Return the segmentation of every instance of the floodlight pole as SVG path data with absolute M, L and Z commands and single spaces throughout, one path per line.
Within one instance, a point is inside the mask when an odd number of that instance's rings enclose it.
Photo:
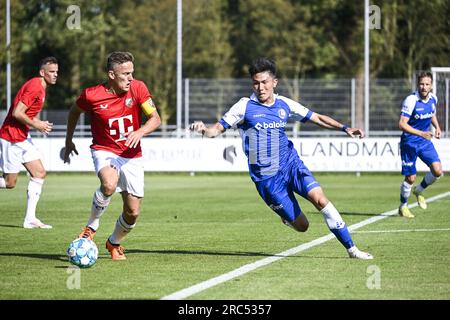
M 10 0 L 6 0 L 6 57 L 7 61 L 6 68 L 6 94 L 7 104 L 6 109 L 8 112 L 11 104 L 11 63 L 10 42 Z
M 369 64 L 369 44 L 370 40 L 369 35 L 369 0 L 365 0 L 364 19 L 364 117 L 365 131 L 367 138 L 369 135 L 369 103 L 370 99 L 369 94 L 369 77 L 370 73 Z
M 181 127 L 182 105 L 182 0 L 177 0 L 177 99 L 176 97 L 177 103 L 177 113 L 176 120 L 177 124 L 176 127 L 177 135 L 176 133 L 177 138 L 181 138 Z

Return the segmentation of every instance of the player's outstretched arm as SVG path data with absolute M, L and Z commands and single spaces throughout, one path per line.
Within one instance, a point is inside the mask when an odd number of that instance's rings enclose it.
M 218 122 L 213 125 L 209 126 L 207 126 L 201 121 L 196 121 L 190 125 L 190 130 L 201 134 L 209 138 L 214 138 L 225 132 L 227 130 Z
M 82 109 L 77 106 L 74 105 L 69 111 L 67 122 L 66 136 L 65 145 L 64 159 L 64 163 L 69 162 L 71 153 L 73 152 L 78 155 L 78 151 L 76 149 L 75 145 L 72 140 L 76 125 L 80 116 L 80 114 L 84 112 Z
M 353 138 L 356 137 L 363 138 L 365 134 L 363 130 L 359 128 L 351 128 L 339 122 L 328 116 L 316 113 L 313 113 L 310 119 L 312 122 L 324 128 L 344 131 L 347 135 Z

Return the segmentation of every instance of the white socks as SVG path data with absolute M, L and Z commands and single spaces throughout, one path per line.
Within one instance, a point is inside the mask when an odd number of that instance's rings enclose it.
M 408 183 L 405 181 L 403 181 L 400 187 L 400 207 L 406 206 L 408 202 L 408 201 L 411 191 L 413 185 Z
M 115 245 L 120 244 L 123 239 L 126 235 L 128 233 L 135 227 L 136 223 L 135 223 L 131 225 L 126 222 L 123 218 L 123 214 L 121 214 L 118 219 L 113 233 L 109 238 L 110 242 Z
M 94 193 L 93 196 L 93 201 L 91 209 L 91 215 L 88 221 L 87 226 L 93 229 L 93 230 L 97 230 L 99 226 L 99 220 L 101 216 L 105 211 L 109 204 L 112 196 L 106 197 L 101 191 L 99 187 Z
M 4 178 L 2 177 L 0 177 L 0 189 L 2 189 L 6 188 L 6 183 Z
M 426 188 L 432 184 L 441 177 L 436 177 L 429 171 L 424 177 L 421 183 L 416 186 L 415 189 L 415 194 L 421 194 L 425 188 Z M 408 202 L 408 199 L 410 195 L 413 185 L 405 181 L 403 181 L 400 187 L 400 207 L 406 206 Z
M 111 200 L 111 196 L 107 197 L 101 191 L 99 187 L 94 193 L 93 197 L 93 201 L 91 211 L 91 215 L 88 221 L 87 226 L 94 230 L 98 230 L 100 218 L 107 208 Z M 116 222 L 115 228 L 112 234 L 109 238 L 109 241 L 113 244 L 120 244 L 120 243 L 126 235 L 128 233 L 135 227 L 135 224 L 130 225 L 123 219 L 123 212 L 119 217 Z
M 330 201 L 320 212 L 321 212 L 329 229 L 336 237 L 343 246 L 347 249 L 349 249 L 354 246 L 351 236 L 346 225 L 341 216 L 337 210 Z
M 320 211 L 324 218 L 327 225 L 330 230 L 335 229 L 339 229 L 344 228 L 345 224 L 341 216 L 337 210 L 331 202 L 330 202 L 321 210 Z
M 44 181 L 44 179 L 43 179 L 31 177 L 30 178 L 27 191 L 27 205 L 26 212 L 25 221 L 30 222 L 32 222 L 36 220 L 36 209 L 38 201 L 39 201 L 42 188 Z

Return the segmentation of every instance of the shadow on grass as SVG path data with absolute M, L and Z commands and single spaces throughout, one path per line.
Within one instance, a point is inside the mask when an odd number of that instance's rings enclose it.
M 201 255 L 226 256 L 252 256 L 275 257 L 285 257 L 285 256 L 266 253 L 254 252 L 230 252 L 208 251 L 182 250 L 155 250 L 133 249 L 127 249 L 126 254 L 144 253 L 159 254 L 170 254 Z M 0 256 L 11 257 L 20 257 L 41 259 L 63 261 L 68 261 L 67 255 L 51 254 L 29 253 L 0 253 Z M 106 258 L 110 256 L 105 254 L 106 255 L 99 255 L 99 258 Z M 286 256 L 292 258 L 294 256 Z
M 380 213 L 372 213 L 354 212 L 341 212 L 339 213 L 343 216 L 365 216 L 374 217 L 380 215 Z M 394 215 L 393 215 L 394 217 L 396 216 Z M 389 215 L 388 217 L 390 217 Z
M 12 225 L 0 224 L 0 227 L 9 228 L 23 228 L 22 226 L 18 225 Z
M 68 262 L 68 259 L 66 255 L 55 254 L 35 253 L 1 253 L 0 251 L 0 256 L 11 257 L 19 257 L 32 258 L 39 259 L 52 260 Z
M 234 256 L 257 257 L 272 257 L 304 259 L 306 258 L 309 259 L 348 259 L 348 256 L 344 253 L 340 256 L 329 256 L 307 255 L 291 255 L 287 256 L 267 253 L 257 252 L 222 252 L 218 251 L 186 250 L 154 250 L 132 249 L 126 249 L 125 254 L 143 253 L 158 254 L 171 254 L 176 255 L 180 254 L 189 255 L 200 255 L 223 256 Z
M 162 254 L 172 254 L 177 255 L 181 254 L 188 255 L 200 255 L 223 256 L 244 256 L 253 257 L 251 256 L 258 257 L 275 257 L 298 258 L 303 258 L 300 256 L 288 256 L 272 254 L 268 253 L 256 252 L 222 252 L 218 251 L 196 250 L 154 250 L 132 249 L 128 249 L 124 252 L 127 254 L 141 253 Z
M 160 254 L 183 255 L 197 255 L 220 256 L 233 256 L 256 257 L 269 257 L 292 258 L 310 258 L 333 259 L 339 259 L 342 257 L 311 256 L 307 255 L 297 256 L 288 256 L 258 252 L 222 252 L 218 251 L 196 250 L 155 250 L 133 249 L 127 249 L 125 253 L 130 255 L 135 254 Z M 52 260 L 63 262 L 68 262 L 68 259 L 66 255 L 54 254 L 30 253 L 0 253 L 0 256 L 11 257 L 19 257 L 39 259 Z M 109 255 L 99 255 L 99 259 L 109 259 Z M 67 268 L 67 264 L 63 266 L 55 266 L 55 268 Z M 343 258 L 347 258 L 343 256 Z

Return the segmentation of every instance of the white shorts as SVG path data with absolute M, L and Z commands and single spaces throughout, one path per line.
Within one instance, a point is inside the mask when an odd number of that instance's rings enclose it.
M 92 156 L 96 173 L 98 174 L 101 169 L 107 166 L 110 166 L 114 168 L 118 171 L 119 177 L 118 183 L 116 188 L 116 192 L 121 192 L 125 191 L 137 197 L 143 198 L 144 194 L 144 167 L 142 163 L 142 158 L 127 158 L 121 157 L 113 153 L 107 151 L 90 149 Z
M 42 155 L 35 145 L 33 143 L 30 136 L 22 142 L 12 143 L 6 140 L 0 138 L 0 168 L 3 173 L 18 173 L 22 169 L 22 165 L 35 160 L 42 159 Z

